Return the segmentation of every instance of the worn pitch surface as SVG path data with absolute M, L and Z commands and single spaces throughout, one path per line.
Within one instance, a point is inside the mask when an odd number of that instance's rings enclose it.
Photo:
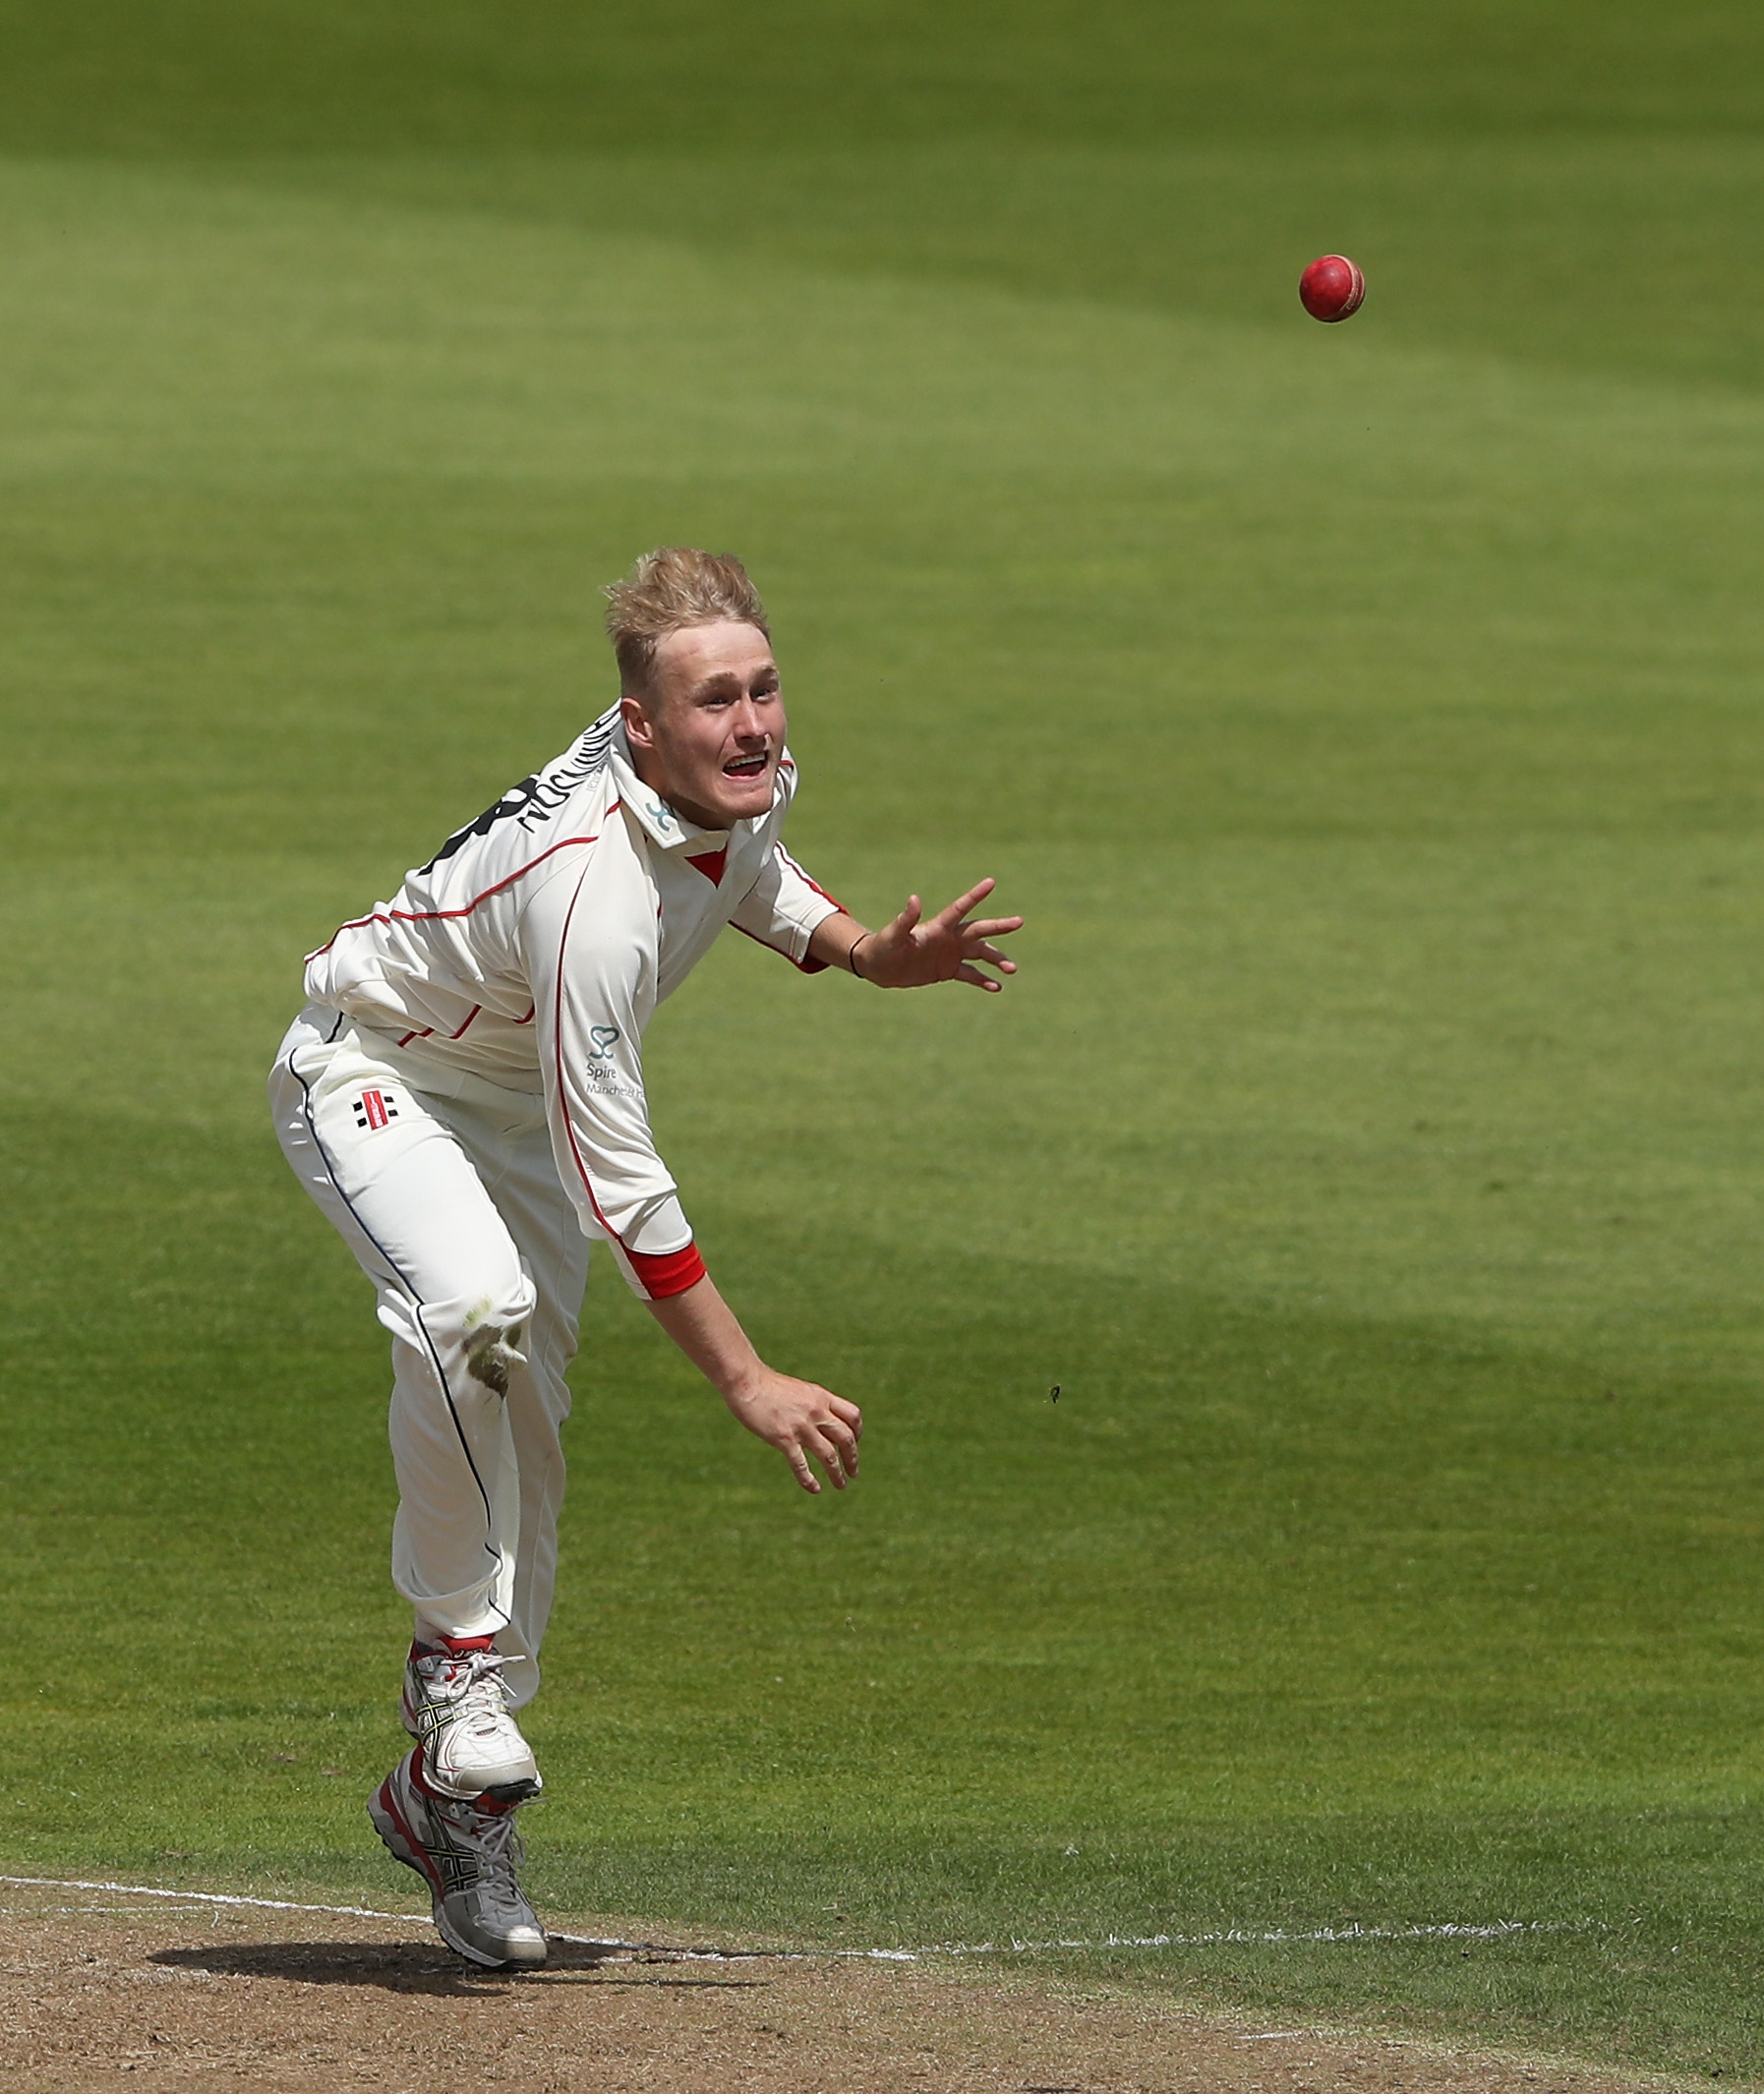
M 285 2094 L 357 2087 L 425 2090 L 441 2084 L 516 2084 L 534 2094 L 660 2089 L 675 2094 L 897 2094 L 897 2090 L 1028 2090 L 1028 2094 L 1611 2094 L 1660 2082 L 1543 2060 L 1213 2014 L 1140 1991 L 1051 1990 L 950 1964 L 774 1958 L 720 1965 L 559 1943 L 546 1971 L 516 1980 L 467 1969 L 417 1920 L 183 1908 L 141 1910 L 113 1893 L 14 1892 L 0 1913 L 0 2087 L 73 2090 L 159 2082 L 180 2087 L 255 2087 Z

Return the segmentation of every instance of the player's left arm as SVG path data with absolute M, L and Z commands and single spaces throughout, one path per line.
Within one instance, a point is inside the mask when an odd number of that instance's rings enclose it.
M 844 967 L 878 987 L 906 988 L 958 979 L 996 994 L 1004 982 L 981 970 L 981 961 L 1009 977 L 1018 966 L 994 942 L 1023 927 L 1022 916 L 967 920 L 994 890 L 996 882 L 987 877 L 929 918 L 924 918 L 919 896 L 911 896 L 899 915 L 879 930 L 870 930 L 842 909 L 819 922 L 808 943 L 808 959 L 823 965 Z

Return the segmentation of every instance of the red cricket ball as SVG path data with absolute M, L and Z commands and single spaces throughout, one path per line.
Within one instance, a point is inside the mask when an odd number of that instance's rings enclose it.
M 1325 322 L 1341 321 L 1358 310 L 1365 296 L 1365 280 L 1361 269 L 1347 258 L 1337 255 L 1327 255 L 1311 262 L 1300 278 L 1299 294 L 1306 311 L 1316 320 Z

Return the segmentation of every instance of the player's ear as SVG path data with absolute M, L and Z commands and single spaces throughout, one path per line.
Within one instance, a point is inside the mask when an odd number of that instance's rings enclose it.
M 655 747 L 654 731 L 643 696 L 626 691 L 620 695 L 620 711 L 627 737 L 633 747 L 649 750 Z

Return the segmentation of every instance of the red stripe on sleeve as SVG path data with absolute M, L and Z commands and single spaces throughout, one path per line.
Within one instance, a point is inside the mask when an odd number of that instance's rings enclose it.
M 583 884 L 579 880 L 562 927 L 559 950 L 558 1011 L 555 1028 L 555 1050 L 559 1106 L 571 1156 L 594 1214 L 629 1264 L 649 1300 L 660 1300 L 685 1291 L 706 1275 L 704 1265 L 693 1242 L 674 1252 L 659 1255 L 637 1252 L 624 1244 L 600 1207 L 570 1119 L 562 1050 L 565 984 L 564 962 L 575 906 Z
M 706 1268 L 694 1242 L 679 1250 L 666 1254 L 648 1254 L 625 1249 L 625 1254 L 650 1300 L 666 1299 L 685 1292 L 706 1275 Z
M 821 887 L 788 851 L 780 842 L 775 843 L 775 852 L 778 859 L 793 872 L 817 895 L 833 903 L 834 907 L 843 913 L 849 913 L 837 898 Z

